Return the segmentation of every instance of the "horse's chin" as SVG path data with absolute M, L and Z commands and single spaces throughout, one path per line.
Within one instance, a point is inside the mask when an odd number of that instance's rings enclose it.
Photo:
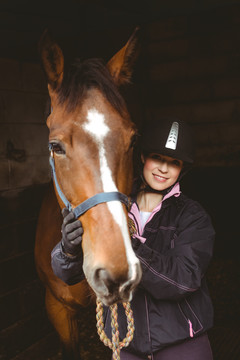
M 110 294 L 107 296 L 102 296 L 101 294 L 97 295 L 98 301 L 100 301 L 106 306 L 110 306 L 116 303 L 121 303 L 131 301 L 132 297 L 132 291 L 129 295 L 123 296 L 123 297 L 118 294 Z
M 91 280 L 86 277 L 87 280 L 89 285 L 93 291 L 97 299 L 101 302 L 106 306 L 110 306 L 116 303 L 121 303 L 131 301 L 133 293 L 133 289 L 127 288 L 125 290 L 121 290 L 121 286 L 114 289 L 114 291 L 110 291 L 103 283 L 101 289 L 95 287 L 95 284 L 92 283 Z

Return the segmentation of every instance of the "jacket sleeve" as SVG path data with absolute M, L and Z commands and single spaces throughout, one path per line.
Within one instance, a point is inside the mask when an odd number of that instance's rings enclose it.
M 73 285 L 81 281 L 85 278 L 84 273 L 82 267 L 83 263 L 83 259 L 82 256 L 71 256 L 71 257 L 65 254 L 62 248 L 61 242 L 59 242 L 54 248 L 51 253 L 51 264 L 54 274 L 63 281 L 69 285 Z
M 142 278 L 140 286 L 150 293 L 153 298 L 167 300 L 178 300 L 199 289 L 204 275 L 211 259 L 212 255 L 215 232 L 212 226 L 210 218 L 198 203 L 193 203 L 179 218 L 174 241 L 174 247 L 170 249 L 164 254 L 155 251 L 145 244 L 140 242 L 135 252 L 141 263 L 143 272 Z

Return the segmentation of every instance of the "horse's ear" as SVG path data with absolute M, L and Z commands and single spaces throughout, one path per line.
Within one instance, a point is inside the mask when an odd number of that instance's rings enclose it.
M 47 30 L 42 34 L 39 44 L 39 50 L 43 66 L 47 79 L 49 85 L 52 90 L 56 90 L 61 84 L 63 76 L 64 64 L 64 59 L 62 51 L 58 45 L 53 40 L 49 34 Z
M 137 44 L 139 28 L 137 27 L 124 47 L 115 54 L 110 60 L 107 64 L 107 68 L 108 68 L 117 86 L 123 85 L 125 83 L 129 82 L 132 74 L 133 68 L 134 63 L 137 57 L 139 52 L 139 48 Z

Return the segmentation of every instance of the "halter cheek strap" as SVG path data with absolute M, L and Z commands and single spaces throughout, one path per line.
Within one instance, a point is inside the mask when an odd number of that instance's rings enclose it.
M 129 207 L 129 201 L 128 197 L 124 194 L 120 192 L 116 191 L 112 192 L 106 192 L 98 193 L 92 197 L 86 200 L 73 209 L 71 204 L 66 197 L 62 191 L 58 183 L 55 168 L 55 164 L 53 154 L 51 150 L 49 161 L 52 169 L 52 175 L 56 190 L 59 196 L 66 207 L 75 214 L 76 219 L 77 218 L 82 215 L 91 208 L 101 203 L 113 201 L 120 201 L 125 204 L 128 209 Z
M 49 159 L 49 162 L 51 166 L 52 172 L 52 176 L 55 186 L 57 192 L 59 196 L 64 204 L 68 209 L 70 212 L 72 209 L 72 207 L 70 203 L 62 192 L 57 180 L 55 168 L 55 164 L 53 154 L 53 152 L 51 151 Z

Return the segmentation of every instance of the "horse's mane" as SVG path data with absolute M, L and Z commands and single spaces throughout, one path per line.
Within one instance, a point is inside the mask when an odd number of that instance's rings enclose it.
M 76 59 L 73 63 L 65 68 L 62 84 L 58 91 L 58 100 L 61 104 L 66 102 L 68 111 L 74 110 L 77 105 L 82 102 L 88 90 L 92 88 L 96 88 L 100 90 L 113 107 L 121 114 L 125 111 L 126 107 L 125 103 L 116 86 L 112 79 L 111 75 L 103 61 L 100 59 L 95 58 L 82 61 L 80 59 Z

